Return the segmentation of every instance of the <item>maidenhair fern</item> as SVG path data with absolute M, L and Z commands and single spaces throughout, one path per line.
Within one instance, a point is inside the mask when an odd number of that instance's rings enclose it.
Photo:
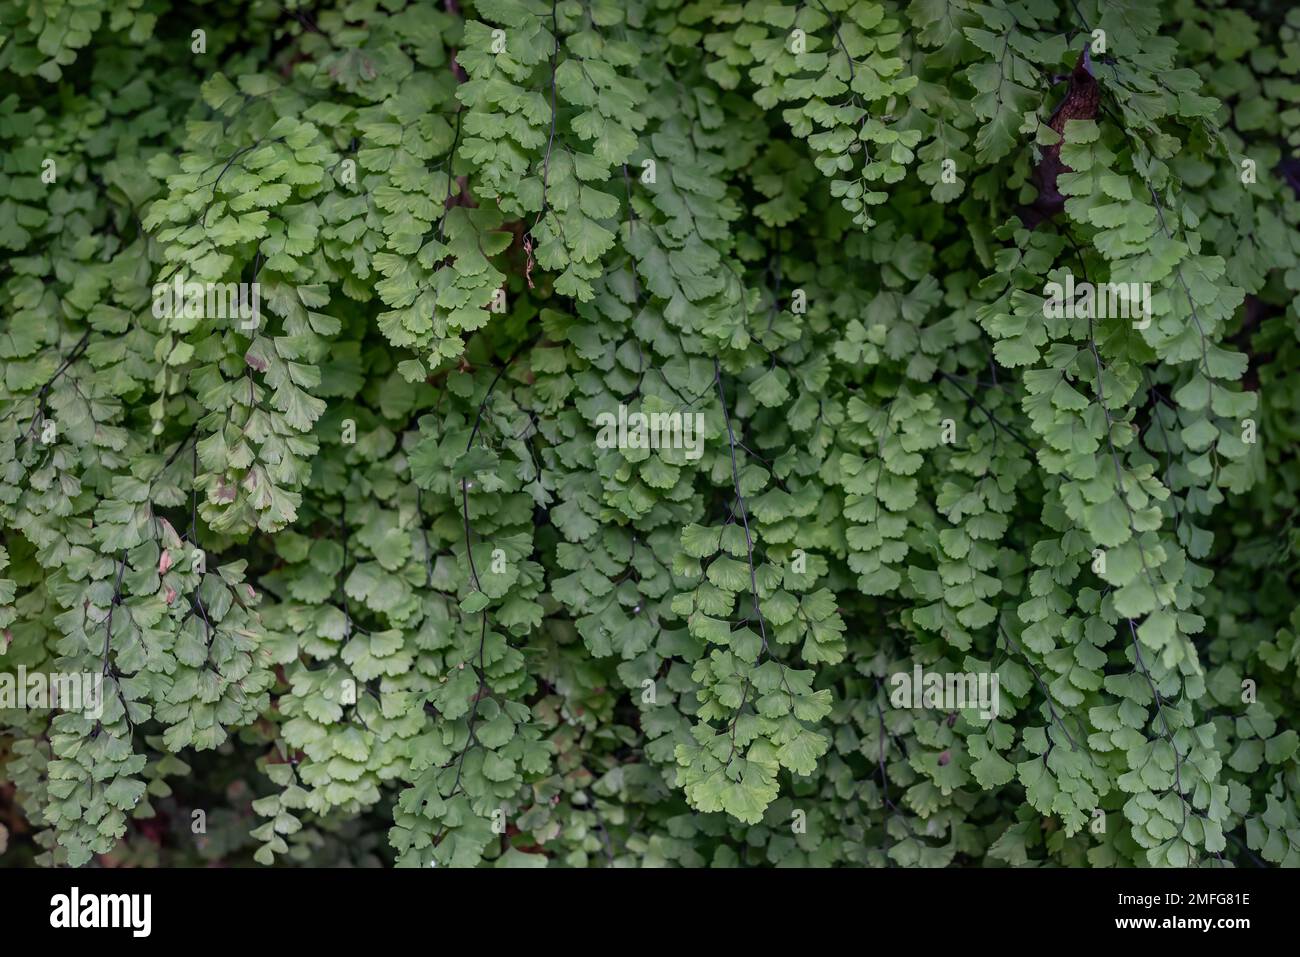
M 0 829 L 0 853 L 39 864 L 237 862 L 422 866 L 895 865 L 1195 866 L 1300 864 L 1297 666 L 1300 216 L 1300 14 L 1280 2 L 969 0 L 490 0 L 194 5 L 157 0 L 0 3 L 0 777 L 22 827 Z

